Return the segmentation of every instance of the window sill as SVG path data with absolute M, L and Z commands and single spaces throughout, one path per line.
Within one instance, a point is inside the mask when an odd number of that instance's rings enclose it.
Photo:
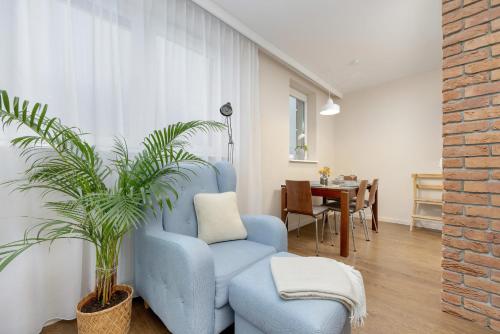
M 289 159 L 289 162 L 292 163 L 301 163 L 312 164 L 316 164 L 320 162 L 316 160 L 301 160 L 293 159 Z

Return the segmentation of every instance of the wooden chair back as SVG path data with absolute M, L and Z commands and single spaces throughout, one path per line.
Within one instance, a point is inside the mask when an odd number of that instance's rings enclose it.
M 367 180 L 362 180 L 360 183 L 356 197 L 356 204 L 355 211 L 358 211 L 364 208 L 364 204 L 365 196 L 367 188 L 368 182 Z
M 369 193 L 369 197 L 368 202 L 369 206 L 371 206 L 374 204 L 375 200 L 376 193 L 378 189 L 378 180 L 377 178 L 373 180 L 371 186 Z
M 357 181 L 357 176 L 355 175 L 346 175 L 348 176 L 344 176 L 344 180 L 347 181 Z
M 312 216 L 313 212 L 312 200 L 311 185 L 309 181 L 300 181 L 286 180 L 287 212 Z

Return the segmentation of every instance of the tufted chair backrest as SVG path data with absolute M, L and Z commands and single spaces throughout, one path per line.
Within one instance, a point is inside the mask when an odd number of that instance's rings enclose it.
M 196 237 L 198 233 L 196 215 L 194 205 L 194 196 L 199 193 L 218 193 L 222 192 L 235 191 L 236 187 L 236 174 L 233 166 L 227 162 L 220 161 L 214 164 L 216 170 L 210 166 L 199 166 L 191 167 L 195 174 L 189 173 L 190 180 L 185 180 L 181 178 L 177 178 L 177 182 L 174 186 L 179 195 L 178 199 L 174 201 L 172 210 L 165 206 L 162 216 L 163 230 L 170 232 Z

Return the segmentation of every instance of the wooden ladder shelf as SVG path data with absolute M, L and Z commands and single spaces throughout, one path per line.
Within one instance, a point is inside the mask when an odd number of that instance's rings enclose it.
M 432 216 L 420 214 L 418 212 L 420 208 L 420 205 L 442 206 L 443 204 L 442 199 L 431 198 L 427 198 L 423 197 L 424 193 L 431 191 L 439 191 L 442 195 L 443 187 L 443 183 L 439 184 L 430 184 L 422 183 L 422 181 L 429 180 L 443 180 L 443 174 L 417 173 L 412 174 L 413 188 L 413 209 L 410 226 L 410 231 L 412 231 L 415 224 L 417 220 L 426 221 L 437 221 L 442 222 L 442 216 Z

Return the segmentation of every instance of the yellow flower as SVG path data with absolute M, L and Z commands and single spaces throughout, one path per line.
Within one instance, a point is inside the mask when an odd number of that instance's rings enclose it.
M 330 168 L 325 166 L 325 167 L 320 168 L 319 173 L 321 175 L 325 177 L 325 176 L 328 177 L 331 175 L 331 170 Z

